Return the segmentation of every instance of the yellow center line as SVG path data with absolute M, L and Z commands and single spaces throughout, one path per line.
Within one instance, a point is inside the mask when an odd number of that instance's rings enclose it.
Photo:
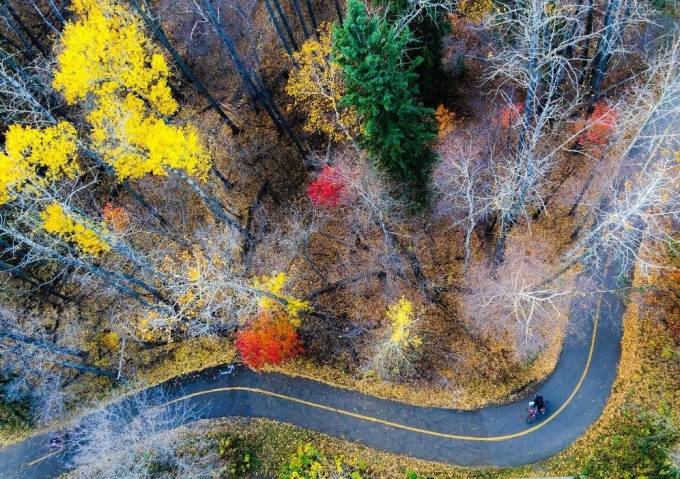
M 562 405 L 542 422 L 528 429 L 511 434 L 498 436 L 478 436 L 444 433 L 411 426 L 357 413 L 334 407 L 258 388 L 239 386 L 224 387 L 196 392 L 171 400 L 160 405 L 165 406 L 192 398 L 221 392 L 240 391 L 248 392 L 276 398 L 322 410 L 328 411 L 342 415 L 366 421 L 422 434 L 449 439 L 473 441 L 496 442 L 517 438 L 528 434 L 544 427 L 558 416 L 573 400 L 585 380 L 592 361 L 599 320 L 600 300 L 598 300 L 588 356 L 584 369 L 574 389 Z
M 353 412 L 319 403 L 305 400 L 279 393 L 258 388 L 241 386 L 220 387 L 188 394 L 161 404 L 157 407 L 166 406 L 196 397 L 223 392 L 233 392 L 240 391 L 253 393 L 276 398 L 322 410 L 362 420 L 412 432 L 448 439 L 484 442 L 499 442 L 524 436 L 544 427 L 556 418 L 572 402 L 586 378 L 592 361 L 597 335 L 600 313 L 601 295 L 597 302 L 589 350 L 586 363 L 578 382 L 569 396 L 557 410 L 540 423 L 530 428 L 511 434 L 495 436 L 478 436 L 446 433 L 415 427 Z M 37 464 L 59 453 L 53 452 L 26 464 L 30 466 Z
M 59 450 L 54 452 L 50 453 L 39 458 L 31 462 L 27 463 L 27 466 L 32 466 L 37 464 L 49 458 L 58 454 L 59 454 Z

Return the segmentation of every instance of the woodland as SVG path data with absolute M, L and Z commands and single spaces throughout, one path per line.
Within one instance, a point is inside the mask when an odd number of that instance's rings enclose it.
M 620 378 L 605 415 L 584 440 L 542 469 L 592 477 L 679 478 L 680 348 L 680 149 L 680 40 L 676 0 L 265 0 L 0 0 L 0 445 L 12 444 L 38 430 L 53 430 L 127 394 L 210 366 L 240 363 L 256 371 L 279 371 L 411 404 L 472 409 L 521 397 L 551 373 L 560 357 L 571 302 L 594 291 L 591 275 L 614 269 L 634 296 L 627 314 Z M 227 477 L 342 478 L 507 477 L 508 471 L 475 471 L 391 460 L 274 422 L 233 420 L 174 430 L 193 411 L 162 412 L 148 406 L 143 395 L 131 409 L 100 409 L 74 439 L 73 477 Z M 646 398 L 634 398 L 635 383 L 646 391 Z

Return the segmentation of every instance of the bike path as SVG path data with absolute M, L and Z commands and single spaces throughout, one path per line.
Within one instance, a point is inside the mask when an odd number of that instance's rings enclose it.
M 622 319 L 625 308 L 625 295 L 616 280 L 619 269 L 611 266 L 602 278 L 596 280 L 592 291 L 608 291 L 575 297 L 570 308 L 570 324 L 560 359 L 553 374 L 534 391 L 550 401 L 550 414 L 531 425 L 525 424 L 527 400 L 523 399 L 508 404 L 471 411 L 415 406 L 374 397 L 307 379 L 270 373 L 257 373 L 238 367 L 233 374 L 226 375 L 224 365 L 174 379 L 153 389 L 162 388 L 169 408 L 181 403 L 191 407 L 200 418 L 216 418 L 228 416 L 259 417 L 273 419 L 359 443 L 384 451 L 430 460 L 466 466 L 517 466 L 545 459 L 564 449 L 583 433 L 601 414 L 616 376 L 622 332 Z M 67 457 L 47 451 L 48 435 L 42 434 L 0 451 L 0 478 L 41 478 L 54 477 L 67 470 Z

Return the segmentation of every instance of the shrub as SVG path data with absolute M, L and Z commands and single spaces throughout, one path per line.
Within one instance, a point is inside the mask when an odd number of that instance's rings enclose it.
M 600 101 L 596 103 L 593 111 L 589 118 L 585 128 L 586 130 L 579 138 L 579 145 L 585 145 L 602 146 L 607 144 L 614 133 L 619 114 L 617 110 L 604 101 Z
M 240 478 L 252 473 L 258 469 L 261 463 L 251 445 L 241 438 L 229 435 L 226 435 L 219 438 L 217 444 L 218 452 L 220 459 L 228 463 L 227 469 L 229 477 Z
M 518 102 L 511 105 L 505 107 L 500 110 L 497 122 L 504 128 L 510 128 L 516 124 L 519 120 L 524 111 L 524 103 Z
M 412 303 L 402 296 L 399 301 L 389 306 L 386 315 L 389 321 L 389 325 L 384 338 L 378 345 L 377 351 L 372 362 L 372 366 L 381 377 L 388 378 L 402 374 L 409 374 L 413 369 L 412 362 L 422 342 L 421 338 L 416 334 L 419 321 Z
M 478 25 L 482 23 L 486 17 L 488 17 L 493 11 L 494 5 L 492 0 L 460 0 L 457 6 L 457 9 L 460 14 L 472 23 Z
M 311 133 L 321 133 L 327 135 L 332 141 L 343 141 L 358 135 L 358 119 L 354 110 L 340 105 L 344 90 L 341 68 L 331 60 L 331 33 L 330 24 L 322 23 L 319 27 L 319 39 L 308 39 L 294 55 L 298 67 L 291 71 L 285 91 L 293 98 L 293 105 L 296 111 L 304 111 L 306 115 L 306 120 L 303 126 L 304 130 Z
M 11 435 L 27 429 L 31 426 L 30 402 L 26 400 L 10 400 L 6 398 L 3 389 L 5 383 L 0 377 L 0 435 L 5 434 Z
M 115 206 L 108 202 L 107 202 L 102 209 L 102 217 L 106 225 L 112 229 L 116 233 L 121 233 L 128 229 L 130 225 L 130 218 L 128 213 L 124 208 Z
M 327 207 L 335 207 L 341 202 L 345 190 L 345 186 L 337 170 L 330 166 L 326 165 L 317 179 L 312 182 L 307 188 L 307 192 L 310 199 L 315 205 Z
M 276 365 L 293 358 L 304 351 L 296 330 L 289 320 L 285 316 L 279 315 L 274 316 L 270 311 L 261 311 L 257 319 L 251 324 L 249 328 L 238 332 L 235 346 L 239 351 L 244 362 L 251 368 L 256 370 L 268 365 Z
M 438 126 L 438 135 L 440 139 L 445 137 L 446 135 L 454 130 L 456 122 L 456 115 L 448 109 L 441 103 L 437 108 L 435 112 L 435 118 L 437 122 Z
M 281 468 L 278 475 L 279 479 L 324 479 L 328 478 L 347 479 L 360 479 L 363 477 L 361 468 L 356 468 L 346 463 L 339 457 L 329 459 L 311 444 L 307 443 L 299 448 L 286 465 Z

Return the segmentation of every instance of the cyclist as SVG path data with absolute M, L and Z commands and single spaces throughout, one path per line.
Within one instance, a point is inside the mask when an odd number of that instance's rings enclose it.
M 545 412 L 546 407 L 544 399 L 541 395 L 536 395 L 533 401 L 534 404 L 533 404 L 539 414 L 541 414 Z

